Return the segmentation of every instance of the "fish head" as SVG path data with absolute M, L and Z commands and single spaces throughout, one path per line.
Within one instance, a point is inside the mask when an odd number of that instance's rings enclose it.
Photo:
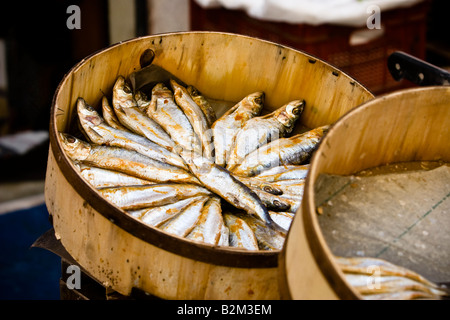
M 77 160 L 81 161 L 87 158 L 90 152 L 91 148 L 90 144 L 79 139 L 69 134 L 65 133 L 60 133 L 60 137 L 62 142 L 62 146 L 67 155 L 73 160 Z
M 150 104 L 150 100 L 147 95 L 143 92 L 139 90 L 139 91 L 136 92 L 134 96 L 136 102 L 139 108 L 140 109 L 145 112 L 148 107 Z
M 136 106 L 136 102 L 133 96 L 133 93 L 130 85 L 128 84 L 123 76 L 118 76 L 113 88 L 113 101 L 116 103 L 113 103 L 114 108 L 127 108 L 134 107 Z
M 305 101 L 303 100 L 295 100 L 288 103 L 281 108 L 280 108 L 279 112 L 276 117 L 279 122 L 287 129 L 287 132 L 291 132 L 293 130 L 295 123 L 300 116 L 303 111 L 305 103 Z
M 102 117 L 101 117 L 97 111 L 82 98 L 80 97 L 77 101 L 77 108 L 79 119 L 84 128 L 85 125 L 92 126 L 96 126 L 102 123 L 103 121 Z
M 190 85 L 188 85 L 187 88 L 188 93 L 193 97 L 196 97 L 201 95 L 201 94 L 194 86 Z
M 261 189 L 266 192 L 272 194 L 276 195 L 280 195 L 284 192 L 278 188 L 267 183 L 262 183 L 260 186 Z
M 158 83 L 153 87 L 152 92 L 152 99 L 153 97 L 158 98 L 171 98 L 172 96 L 172 91 L 163 83 Z
M 184 87 L 182 86 L 173 79 L 170 79 L 170 84 L 174 92 L 177 89 L 183 89 Z
M 247 96 L 247 100 L 249 103 L 249 108 L 251 112 L 255 115 L 258 115 L 261 111 L 263 107 L 265 99 L 265 93 L 261 91 L 259 91 L 251 94 Z

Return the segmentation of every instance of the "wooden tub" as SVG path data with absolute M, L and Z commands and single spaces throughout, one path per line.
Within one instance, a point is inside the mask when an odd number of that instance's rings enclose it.
M 77 97 L 82 97 L 93 106 L 98 107 L 103 93 L 110 95 L 115 81 L 119 75 L 127 76 L 140 68 L 140 56 L 149 48 L 157 54 L 153 63 L 166 69 L 185 83 L 194 85 L 206 96 L 214 99 L 236 102 L 250 93 L 261 90 L 266 93 L 266 108 L 271 111 L 294 99 L 305 99 L 306 107 L 300 123 L 308 128 L 332 123 L 347 111 L 372 98 L 372 94 L 352 78 L 330 65 L 310 55 L 273 43 L 241 35 L 207 32 L 188 32 L 141 37 L 111 46 L 86 58 L 71 69 L 61 82 L 54 96 L 51 112 L 50 136 L 51 140 L 45 188 L 46 204 L 51 215 L 56 236 L 77 262 L 98 281 L 124 295 L 129 295 L 133 287 L 164 299 L 278 299 L 278 251 L 246 251 L 200 244 L 170 235 L 140 222 L 106 200 L 80 177 L 63 151 L 58 132 L 64 132 L 74 125 L 74 111 Z
M 329 131 L 311 160 L 310 172 L 307 178 L 302 205 L 302 217 L 298 213 L 292 224 L 280 256 L 280 289 L 282 297 L 288 299 L 359 299 L 363 298 L 346 281 L 343 273 L 338 267 L 318 222 L 314 185 L 320 173 L 346 176 L 357 173 L 363 170 L 389 164 L 416 161 L 437 161 L 450 162 L 450 87 L 446 87 L 425 87 L 399 91 L 373 99 L 350 111 L 336 122 Z

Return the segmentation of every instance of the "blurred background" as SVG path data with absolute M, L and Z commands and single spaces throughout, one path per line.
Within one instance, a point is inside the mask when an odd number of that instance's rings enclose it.
M 379 29 L 369 29 L 366 24 L 352 19 L 352 0 L 346 2 L 350 4 L 345 8 L 333 7 L 333 0 L 326 0 L 320 9 L 325 12 L 309 22 L 304 16 L 302 22 L 295 22 L 295 10 L 286 15 L 270 1 L 257 1 L 256 4 L 272 3 L 272 7 L 253 8 L 250 1 L 166 0 L 48 0 L 31 2 L 14 2 L 0 12 L 0 247 L 0 299 L 59 299 L 60 260 L 56 255 L 39 248 L 30 248 L 34 241 L 51 227 L 44 201 L 44 186 L 48 147 L 48 133 L 51 105 L 54 92 L 65 74 L 78 62 L 89 55 L 110 45 L 135 37 L 168 32 L 198 30 L 239 33 L 265 39 L 302 50 L 334 65 L 360 82 L 376 95 L 415 85 L 406 80 L 394 81 L 387 68 L 387 58 L 393 51 L 403 51 L 439 67 L 450 70 L 450 42 L 446 18 L 445 1 L 430 0 L 390 1 L 389 7 L 381 12 Z M 67 26 L 74 12 L 67 9 L 74 4 L 80 9 L 79 29 Z M 345 21 L 333 20 L 333 14 L 350 16 Z M 297 1 L 297 6 L 312 5 L 311 1 Z M 357 6 L 371 1 L 353 0 Z M 296 1 L 285 1 L 285 6 Z

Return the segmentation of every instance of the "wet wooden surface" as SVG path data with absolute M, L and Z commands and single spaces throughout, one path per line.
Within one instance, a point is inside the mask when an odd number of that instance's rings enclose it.
M 361 174 L 345 176 L 329 175 L 320 175 L 316 183 L 316 203 L 319 223 L 327 243 L 334 254 L 349 257 L 359 256 L 380 258 L 415 271 L 435 282 L 448 282 L 450 278 L 450 165 L 443 165 L 436 167 L 437 163 L 427 162 L 416 162 L 407 164 L 397 164 L 365 171 Z

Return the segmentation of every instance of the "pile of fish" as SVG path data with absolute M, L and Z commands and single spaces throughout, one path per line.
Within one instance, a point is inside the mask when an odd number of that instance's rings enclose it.
M 401 300 L 424 299 L 448 299 L 450 296 L 449 288 L 435 284 L 414 271 L 410 270 L 379 258 L 363 257 L 345 257 L 335 256 L 336 261 L 343 272 L 346 280 L 365 300 Z
M 169 84 L 157 83 L 150 92 L 133 91 L 125 78 L 119 75 L 114 85 L 111 99 L 103 96 L 100 113 L 81 97 L 77 101 L 77 112 L 80 130 L 83 135 L 60 133 L 61 141 L 66 153 L 80 173 L 102 196 L 143 223 L 180 237 L 213 245 L 238 247 L 250 250 L 278 250 L 282 248 L 286 234 L 294 215 L 301 203 L 309 159 L 323 136 L 327 132 L 328 126 L 319 127 L 302 133 L 291 134 L 304 109 L 305 101 L 299 100 L 291 101 L 268 114 L 262 115 L 265 94 L 261 92 L 251 93 L 238 102 L 224 114 L 218 118 L 210 102 L 194 87 L 181 85 L 172 79 Z

